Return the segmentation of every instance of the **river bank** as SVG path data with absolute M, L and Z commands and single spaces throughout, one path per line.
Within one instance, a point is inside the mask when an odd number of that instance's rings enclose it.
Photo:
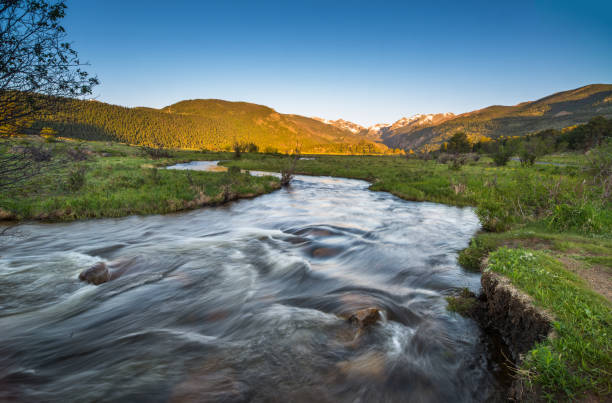
M 114 143 L 62 140 L 49 143 L 38 137 L 23 137 L 9 140 L 4 139 L 0 144 L 4 152 L 19 153 L 32 148 L 38 160 L 31 163 L 40 170 L 17 186 L 3 188 L 0 198 L 0 219 L 7 221 L 38 220 L 45 221 L 69 221 L 94 218 L 119 217 L 136 214 L 163 214 L 207 206 L 213 206 L 235 200 L 254 197 L 280 188 L 279 179 L 272 177 L 256 177 L 238 172 L 217 172 L 166 170 L 166 166 L 192 160 L 207 160 L 230 156 L 226 154 L 174 150 L 158 152 Z

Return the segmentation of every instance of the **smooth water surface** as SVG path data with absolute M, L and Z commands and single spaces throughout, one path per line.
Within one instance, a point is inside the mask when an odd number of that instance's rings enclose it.
M 255 199 L 180 214 L 85 221 L 66 224 L 30 224 L 17 227 L 21 236 L 3 241 L 0 262 L 0 400 L 77 402 L 98 401 L 195 401 L 440 402 L 483 401 L 494 398 L 498 386 L 485 339 L 475 322 L 447 312 L 445 296 L 462 287 L 478 290 L 479 275 L 463 271 L 456 263 L 457 251 L 465 247 L 480 225 L 472 210 L 430 203 L 407 202 L 386 193 L 367 191 L 367 182 L 344 179 L 298 176 L 291 187 Z M 99 261 L 130 266 L 122 277 L 98 286 L 81 283 L 77 278 L 80 271 Z M 342 317 L 358 309 L 378 306 L 386 319 L 361 331 Z

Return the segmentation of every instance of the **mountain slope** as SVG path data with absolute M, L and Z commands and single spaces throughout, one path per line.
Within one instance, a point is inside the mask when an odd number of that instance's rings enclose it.
M 384 143 L 391 147 L 410 149 L 431 149 L 436 147 L 458 131 L 464 131 L 474 140 L 484 137 L 495 138 L 502 136 L 519 136 L 550 128 L 561 128 L 585 122 L 598 115 L 612 118 L 612 85 L 604 84 L 594 84 L 572 90 L 557 93 L 534 101 L 521 103 L 514 106 L 504 106 L 496 105 L 479 110 L 462 114 L 428 127 L 405 126 L 389 130 L 381 138 Z
M 282 151 L 291 151 L 298 147 L 304 152 L 357 152 L 389 152 L 386 146 L 367 141 L 364 137 L 347 130 L 328 125 L 316 120 L 297 115 L 281 114 L 268 107 L 244 102 L 233 102 L 211 99 L 204 99 L 179 102 L 161 109 L 145 108 L 127 108 L 95 101 L 63 100 L 68 104 L 70 112 L 55 113 L 33 125 L 34 132 L 44 126 L 52 127 L 62 136 L 87 139 L 114 140 L 140 145 L 198 149 L 202 148 L 218 150 L 227 149 L 236 141 L 256 143 L 260 149 L 270 148 Z

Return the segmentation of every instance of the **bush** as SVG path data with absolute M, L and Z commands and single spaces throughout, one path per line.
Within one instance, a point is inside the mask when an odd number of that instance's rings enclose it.
M 502 146 L 500 146 L 491 156 L 495 165 L 498 166 L 506 166 L 509 161 L 512 155 L 513 154 L 511 150 L 506 147 Z
M 66 150 L 66 154 L 74 161 L 84 161 L 88 159 L 91 152 L 90 150 L 87 150 L 81 147 L 73 147 L 75 148 L 70 148 Z
M 455 155 L 450 161 L 449 169 L 456 170 L 460 170 L 463 165 L 467 162 L 467 157 L 464 155 Z
M 537 157 L 537 155 L 528 149 L 524 148 L 519 151 L 519 158 L 521 165 L 526 166 L 533 166 Z
M 71 169 L 68 173 L 67 183 L 67 187 L 69 191 L 77 191 L 81 189 L 85 185 L 86 179 L 86 167 L 82 164 Z
M 468 153 L 470 154 L 466 154 L 467 159 L 472 162 L 478 162 L 480 159 L 480 154 L 476 153 Z
M 255 143 L 251 142 L 246 145 L 246 151 L 250 153 L 257 153 L 259 150 L 259 148 Z
M 34 162 L 46 162 L 51 161 L 52 157 L 52 152 L 48 149 L 41 146 L 29 146 L 24 150 Z
M 235 141 L 232 146 L 232 148 L 234 152 L 234 158 L 238 159 L 242 156 L 241 155 L 245 148 L 245 146 L 241 143 L 237 141 Z
M 437 161 L 440 163 L 444 164 L 454 159 L 454 157 L 452 154 L 446 153 L 440 153 L 438 156 Z
M 510 213 L 502 203 L 498 202 L 485 202 L 476 209 L 476 213 L 479 218 L 484 230 L 492 232 L 502 232 L 508 229 L 513 221 Z
M 228 169 L 228 175 L 233 176 L 237 175 L 241 173 L 241 169 L 239 167 L 235 166 L 230 166 Z
M 269 154 L 278 154 L 278 148 L 276 148 L 268 146 L 264 148 L 264 153 Z
M 491 242 L 481 237 L 477 237 L 472 240 L 468 248 L 464 249 L 459 253 L 458 260 L 459 264 L 465 269 L 477 271 L 480 270 L 481 263 L 488 253 L 495 249 L 495 245 Z
M 466 153 L 470 152 L 472 148 L 471 144 L 468 139 L 466 134 L 463 132 L 454 133 L 447 143 L 447 152 L 452 153 Z
M 591 203 L 585 203 L 578 205 L 572 205 L 564 203 L 553 207 L 551 215 L 548 220 L 548 224 L 549 228 L 559 231 L 565 231 L 572 230 L 583 233 L 590 234 L 588 233 L 597 234 L 607 231 L 606 230 L 610 231 L 610 224 L 602 211 Z
M 167 149 L 160 147 L 143 147 L 143 151 L 146 152 L 144 153 L 153 159 L 169 158 L 173 157 L 172 153 Z
M 602 197 L 604 200 L 612 198 L 612 139 L 609 140 L 604 141 L 601 146 L 594 149 L 587 155 L 588 164 L 586 168 L 587 173 L 592 176 L 596 185 L 601 186 L 602 190 Z

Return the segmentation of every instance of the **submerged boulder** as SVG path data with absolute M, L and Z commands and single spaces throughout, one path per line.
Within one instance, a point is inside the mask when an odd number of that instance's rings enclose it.
M 360 328 L 364 328 L 373 325 L 383 318 L 382 313 L 379 308 L 366 308 L 354 312 L 345 316 L 350 323 L 356 325 Z
M 104 262 L 98 262 L 87 269 L 83 271 L 79 274 L 79 280 L 92 284 L 97 285 L 104 283 L 111 280 L 111 273 L 107 266 Z
M 113 261 L 108 265 L 104 262 L 98 262 L 87 269 L 86 269 L 79 274 L 79 280 L 92 284 L 97 285 L 116 279 L 127 271 L 131 266 L 134 259 L 121 259 Z

